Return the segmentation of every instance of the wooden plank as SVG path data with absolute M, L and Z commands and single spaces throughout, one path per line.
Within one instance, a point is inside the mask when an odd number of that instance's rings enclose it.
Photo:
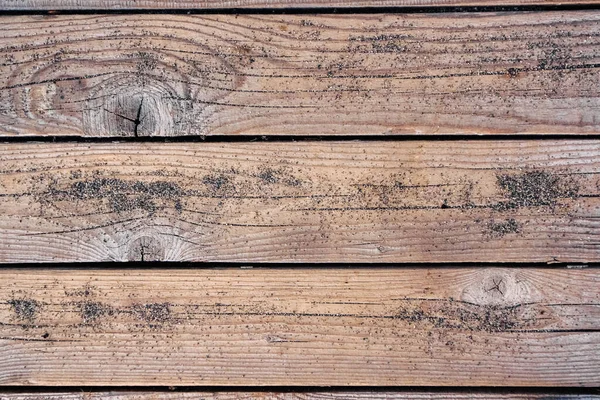
M 224 400 L 247 400 L 251 399 L 270 400 L 337 400 L 341 399 L 350 400 L 360 400 L 364 399 L 377 400 L 480 400 L 599 400 L 600 396 L 595 394 L 581 394 L 546 392 L 548 393 L 523 392 L 513 391 L 505 393 L 496 391 L 492 392 L 479 391 L 461 392 L 439 391 L 377 391 L 293 392 L 198 392 L 176 391 L 171 393 L 167 392 L 147 391 L 122 391 L 90 392 L 85 390 L 76 393 L 72 392 L 42 392 L 0 394 L 0 400 L 158 400 L 185 399 Z
M 599 29 L 600 11 L 577 12 L 320 15 L 71 15 L 3 16 L 0 27 L 0 135 L 149 136 L 208 135 L 364 135 L 486 133 L 504 134 L 523 133 L 600 133 L 600 90 L 598 68 L 600 57 Z
M 162 385 L 301 385 L 518 386 L 599 386 L 600 378 L 600 269 L 440 268 L 343 268 L 327 269 L 159 269 L 143 270 L 103 269 L 0 269 L 0 359 L 0 385 L 124 385 L 133 386 Z
M 598 262 L 600 258 L 600 198 L 600 140 L 493 141 L 464 141 L 211 143 L 17 143 L 0 145 L 0 263 L 44 262 L 123 261 L 326 262 Z
M 442 6 L 496 6 L 574 4 L 596 4 L 597 0 L 515 0 L 511 1 L 505 0 L 450 0 L 226 0 L 137 0 L 131 1 L 113 0 L 0 0 L 0 9 L 7 10 L 103 10 L 180 9 L 190 10 L 197 9 L 213 9 L 236 8 L 242 9 L 265 8 L 279 9 L 284 8 L 302 8 L 313 7 L 318 8 L 341 7 L 419 7 Z

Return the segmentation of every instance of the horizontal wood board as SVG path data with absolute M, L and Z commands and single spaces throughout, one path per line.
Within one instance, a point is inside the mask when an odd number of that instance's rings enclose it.
M 33 15 L 0 17 L 0 136 L 68 135 L 88 137 L 218 135 L 298 135 L 539 134 L 596 134 L 600 132 L 599 106 L 600 11 L 573 11 L 493 13 L 301 15 L 176 15 L 161 14 L 105 15 Z
M 206 269 L 96 270 L 91 266 L 85 269 L 0 269 L 0 384 L 9 385 L 125 385 L 129 386 L 226 385 L 338 385 L 561 386 L 597 386 L 600 382 L 600 275 L 598 269 L 426 268 L 380 269 Z
M 16 143 L 0 145 L 0 263 L 114 261 L 323 262 L 510 262 L 583 263 L 600 261 L 600 179 L 600 140 L 481 141 L 468 141 L 183 143 Z

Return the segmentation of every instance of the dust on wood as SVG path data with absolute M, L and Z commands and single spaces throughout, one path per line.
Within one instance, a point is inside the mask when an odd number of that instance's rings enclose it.
M 41 305 L 38 301 L 26 298 L 12 298 L 7 300 L 7 302 L 11 307 L 17 320 L 30 323 L 34 322 L 40 310 Z
M 352 143 L 325 143 L 167 144 L 25 145 L 26 151 L 38 157 L 20 156 L 23 145 L 6 145 L 0 152 L 0 193 L 2 197 L 0 226 L 6 239 L 0 247 L 0 261 L 18 262 L 26 248 L 31 261 L 94 261 L 117 260 L 156 261 L 174 260 L 221 261 L 379 261 L 398 262 L 555 261 L 590 262 L 598 259 L 596 234 L 588 219 L 598 201 L 598 147 L 595 141 L 454 142 Z M 499 155 L 507 160 L 497 164 Z
M 177 209 L 181 208 L 181 201 L 184 191 L 176 184 L 164 181 L 157 181 L 148 183 L 141 181 L 128 181 L 117 178 L 109 178 L 95 177 L 84 180 L 78 180 L 77 176 L 82 172 L 78 172 L 74 176 L 75 181 L 67 189 L 61 189 L 51 186 L 45 194 L 39 198 L 40 202 L 90 200 L 99 200 L 106 201 L 111 210 L 117 212 L 124 212 L 138 210 L 143 210 L 152 213 L 156 211 L 158 202 L 169 202 Z
M 0 47 L 0 135 L 151 136 L 218 135 L 339 135 L 442 134 L 599 133 L 600 127 L 596 112 L 600 104 L 597 87 L 598 48 L 597 37 L 598 12 L 503 13 L 440 14 L 298 15 L 102 15 L 4 16 Z
M 2 372 L 2 384 L 17 384 L 28 378 L 47 384 L 78 383 L 93 375 L 101 385 L 147 382 L 181 386 L 200 379 L 209 384 L 247 384 L 257 379 L 270 384 L 307 383 L 329 385 L 372 381 L 381 384 L 489 384 L 501 380 L 506 384 L 567 384 L 592 385 L 598 381 L 597 338 L 600 295 L 596 289 L 597 269 L 444 268 L 377 268 L 301 269 L 99 270 L 79 269 L 44 271 L 33 269 L 0 271 L 0 277 L 5 284 L 0 290 L 0 341 L 7 350 L 18 345 L 21 358 L 11 358 Z M 12 323 L 20 312 L 10 302 L 18 291 L 20 298 L 47 305 L 37 310 L 35 320 Z M 96 359 L 103 359 L 103 374 L 98 376 Z M 557 363 L 555 347 L 564 349 Z M 58 359 L 62 368 L 54 368 Z
M 112 315 L 114 312 L 112 308 L 100 302 L 87 301 L 75 303 L 75 304 L 81 316 L 83 324 L 87 324 L 96 323 L 100 318 L 106 315 Z
M 535 170 L 516 175 L 506 174 L 499 174 L 497 177 L 498 185 L 507 195 L 508 201 L 502 202 L 497 205 L 498 209 L 507 209 L 525 207 L 556 206 L 557 202 L 562 199 L 573 199 L 577 198 L 578 192 L 578 185 L 575 177 L 569 175 L 563 176 L 539 170 Z
M 498 222 L 494 220 L 490 221 L 487 226 L 489 233 L 493 237 L 502 237 L 506 235 L 506 234 L 517 233 L 520 231 L 521 225 L 513 218 L 506 219 L 508 220 Z
M 436 328 L 456 329 L 465 331 L 508 332 L 521 329 L 525 329 L 532 324 L 521 316 L 519 306 L 493 305 L 480 305 L 457 302 L 453 299 L 435 302 L 434 306 L 414 308 L 414 306 L 409 308 L 401 307 L 395 317 L 404 320 L 409 321 L 414 324 L 419 323 L 432 326 Z
M 151 327 L 156 327 L 168 322 L 172 321 L 171 304 L 167 303 L 150 303 L 146 304 L 136 304 L 132 306 L 132 311 L 136 316 L 144 321 Z

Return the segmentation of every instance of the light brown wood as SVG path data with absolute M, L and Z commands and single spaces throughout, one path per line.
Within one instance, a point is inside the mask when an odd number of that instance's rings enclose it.
M 440 399 L 453 400 L 599 400 L 600 396 L 595 394 L 576 394 L 549 392 L 543 393 L 510 391 L 506 393 L 495 391 L 491 392 L 479 391 L 464 392 L 424 391 L 359 391 L 355 392 L 347 391 L 325 392 L 198 392 L 179 391 L 169 392 L 124 391 L 90 392 L 83 390 L 77 393 L 69 392 L 53 392 L 0 394 L 0 400 L 157 400 L 186 399 L 223 400 L 247 400 L 251 399 L 270 400 L 360 400 L 366 399 L 373 400 L 436 400 Z
M 416 7 L 443 6 L 495 6 L 571 4 L 595 4 L 598 0 L 493 0 L 357 0 L 226 0 L 136 0 L 131 1 L 115 0 L 0 0 L 0 9 L 7 10 L 97 10 L 172 9 L 191 10 L 196 9 L 251 8 L 295 8 L 316 7 L 320 8 L 337 7 Z
M 436 268 L 236 269 L 212 269 L 90 270 L 73 267 L 69 269 L 0 269 L 0 360 L 0 383 L 6 385 L 251 385 L 318 385 L 583 386 L 600 385 L 600 269 Z
M 600 196 L 600 140 L 536 141 L 470 141 L 215 143 L 110 143 L 104 144 L 32 143 L 0 145 L 0 263 L 45 262 L 118 261 L 331 262 L 600 262 Z
M 5 16 L 0 19 L 0 135 L 151 136 L 208 135 L 362 135 L 488 133 L 600 133 L 599 41 L 600 11 L 496 13 L 333 15 L 81 15 Z

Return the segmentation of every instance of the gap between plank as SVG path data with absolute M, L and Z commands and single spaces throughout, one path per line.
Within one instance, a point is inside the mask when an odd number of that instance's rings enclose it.
M 284 270 L 288 269 L 317 270 L 326 270 L 346 268 L 371 270 L 375 268 L 396 269 L 462 268 L 467 269 L 476 267 L 485 268 L 495 267 L 499 268 L 530 269 L 542 268 L 547 269 L 595 269 L 600 268 L 600 263 L 589 263 L 585 264 L 571 263 L 504 263 L 492 262 L 488 263 L 480 262 L 448 263 L 325 263 L 320 264 L 312 263 L 253 263 L 231 262 L 174 262 L 152 261 L 129 261 L 125 262 L 88 262 L 82 263 L 78 262 L 70 263 L 22 263 L 16 264 L 0 263 L 0 269 L 43 269 L 72 270 L 81 271 L 81 265 L 85 264 L 87 269 L 102 270 L 120 270 L 126 266 L 127 270 L 148 269 L 166 270 L 164 269 L 193 270 L 230 269 L 251 269 Z

